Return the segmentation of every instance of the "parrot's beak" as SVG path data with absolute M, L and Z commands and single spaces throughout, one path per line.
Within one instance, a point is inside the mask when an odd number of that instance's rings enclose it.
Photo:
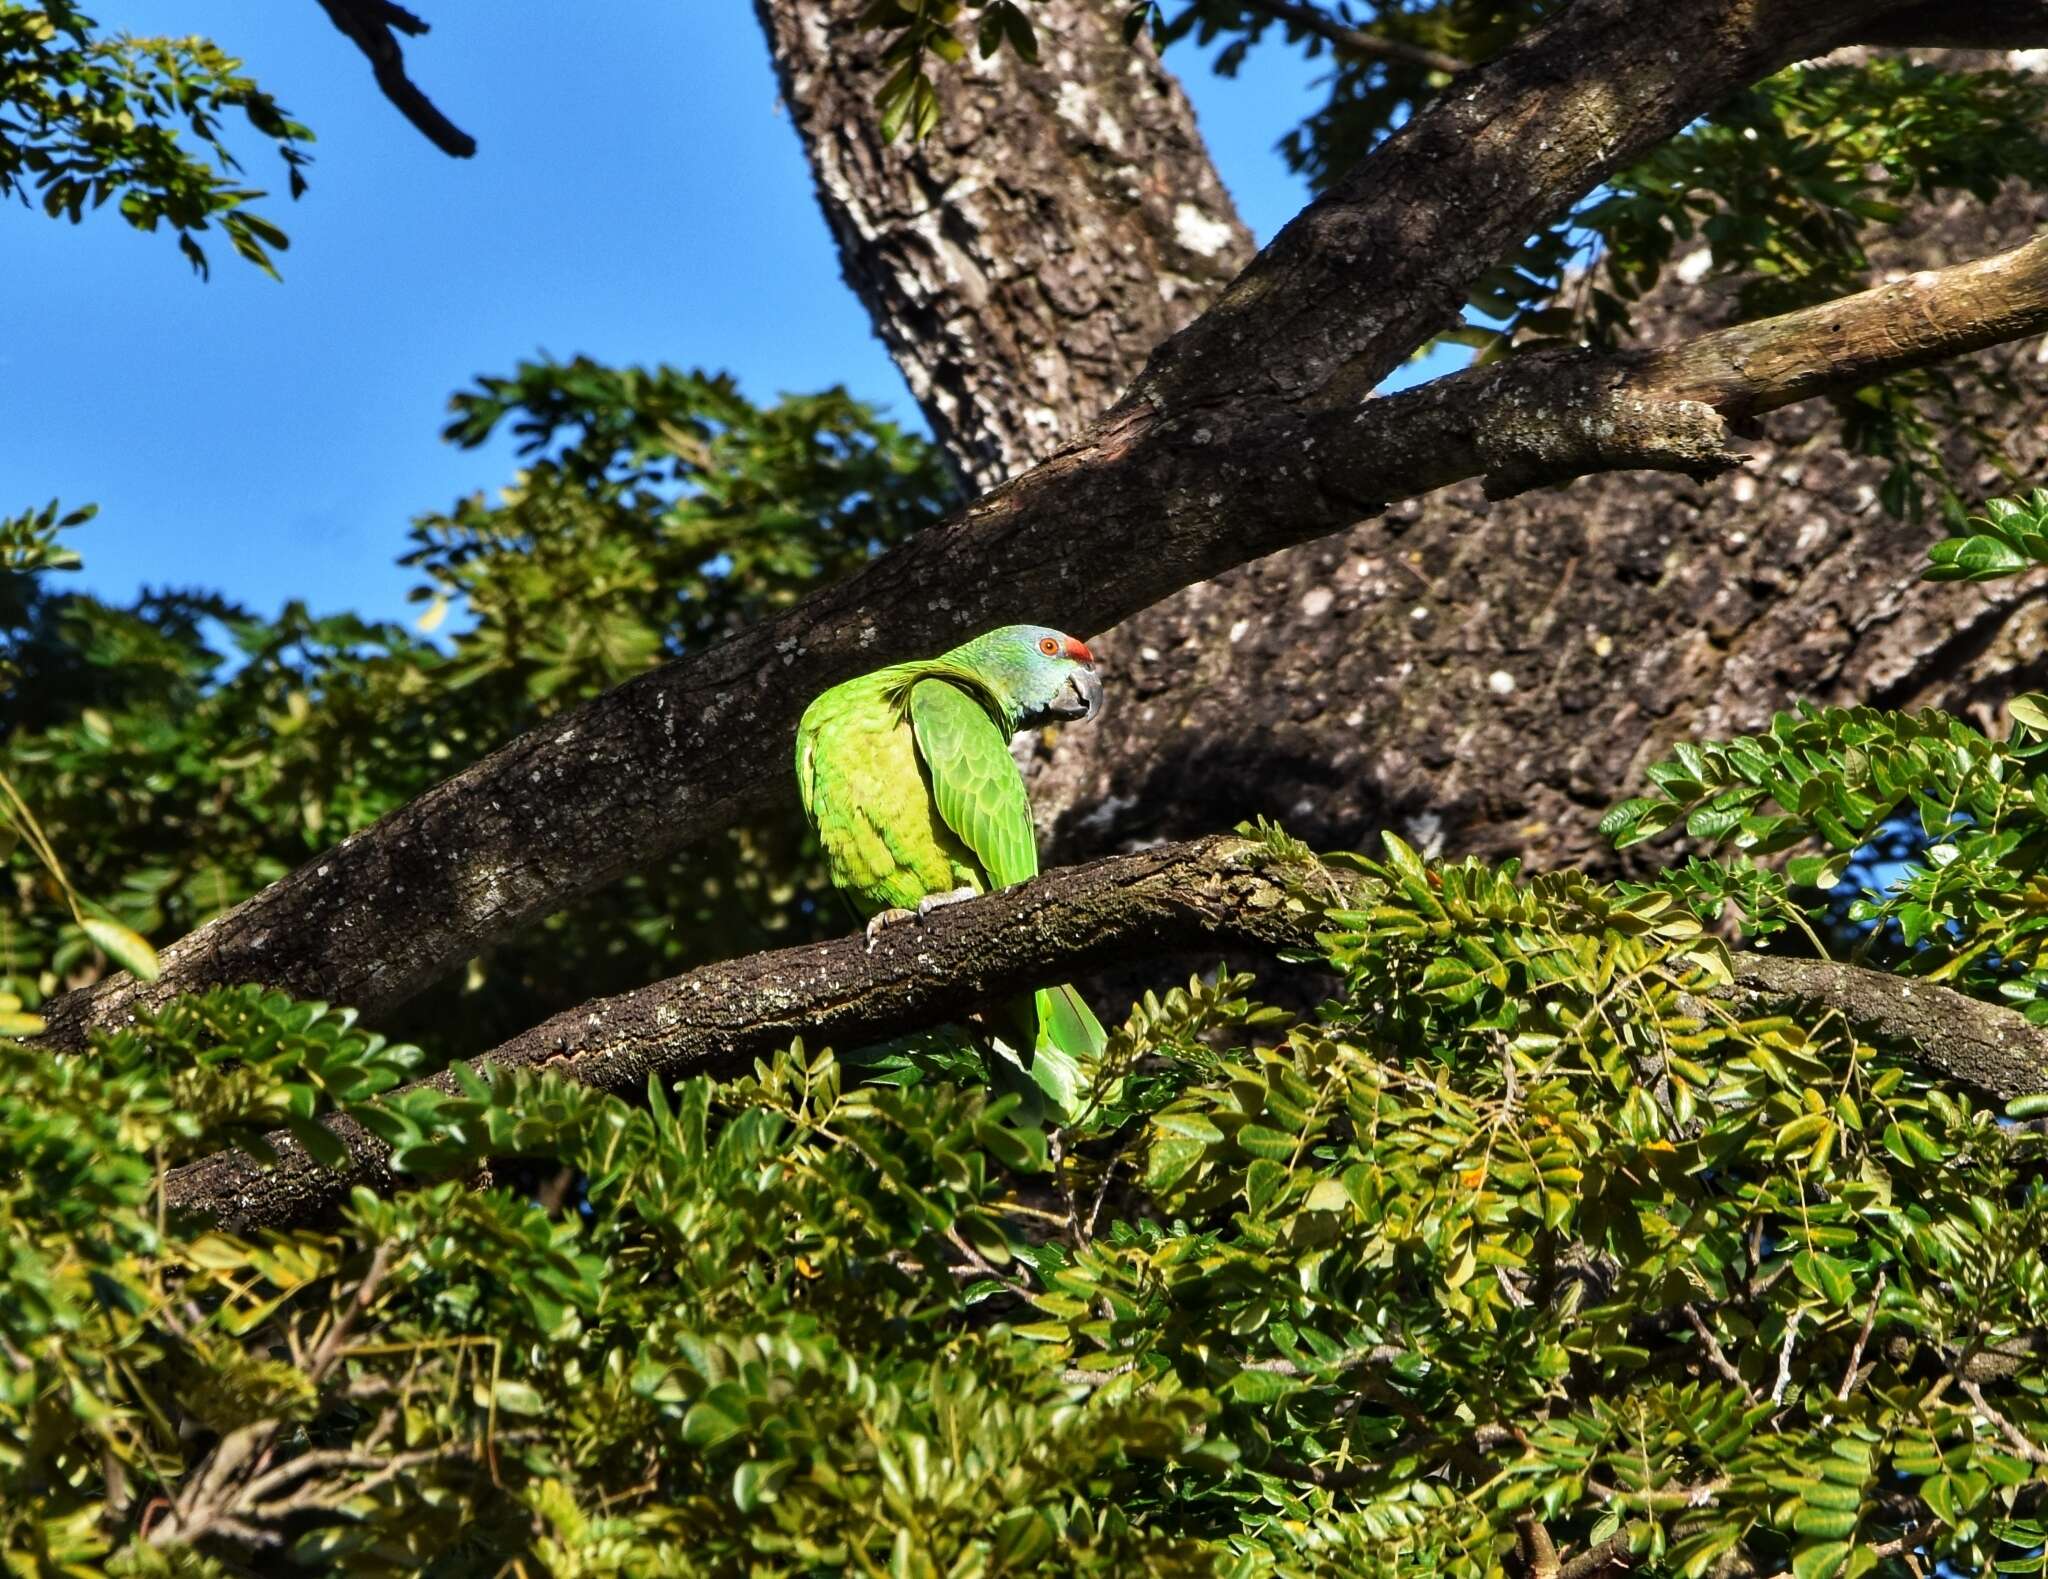
M 1061 708 L 1071 718 L 1078 718 L 1083 721 L 1092 721 L 1101 710 L 1104 696 L 1101 681 L 1092 667 L 1078 667 L 1069 677 L 1063 702 L 1070 702 L 1070 708 Z

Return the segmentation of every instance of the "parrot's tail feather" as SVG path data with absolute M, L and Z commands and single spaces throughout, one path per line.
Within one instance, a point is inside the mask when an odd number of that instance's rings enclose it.
M 1070 986 L 1059 986 L 1007 1001 L 986 1013 L 984 1020 L 995 1044 L 989 1065 L 993 1087 L 1025 1097 L 1025 1113 L 1032 1118 L 1068 1119 L 1075 1115 L 1094 1080 L 1107 1043 L 1106 1032 L 1080 995 Z
M 1085 1001 L 1073 987 L 1064 985 L 1039 991 L 1034 997 L 1039 1026 L 1038 1043 L 1041 1048 L 1047 1045 L 1078 1058 L 1093 1062 L 1106 1051 L 1107 1039 L 1104 1029 Z

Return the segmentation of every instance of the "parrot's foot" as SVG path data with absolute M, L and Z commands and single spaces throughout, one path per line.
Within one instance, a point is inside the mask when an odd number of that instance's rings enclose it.
M 868 953 L 873 951 L 881 933 L 885 928 L 904 922 L 918 919 L 918 912 L 900 907 L 891 907 L 876 914 L 867 921 L 865 929 L 866 945 Z
M 962 886 L 951 891 L 924 896 L 917 904 L 916 915 L 921 920 L 940 907 L 979 897 L 981 891 L 971 886 Z

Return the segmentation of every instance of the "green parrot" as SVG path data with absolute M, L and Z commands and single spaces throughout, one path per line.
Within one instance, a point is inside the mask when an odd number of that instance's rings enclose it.
M 1027 793 L 1007 743 L 1016 732 L 1051 722 L 1096 717 L 1104 696 L 1089 648 L 1075 638 L 1042 626 L 999 627 L 935 658 L 893 665 L 831 687 L 810 703 L 797 728 L 796 767 L 803 807 L 818 833 L 832 879 L 867 920 L 870 948 L 880 927 L 1032 878 L 1039 868 Z M 1063 1114 L 1068 1114 L 1107 1040 L 1099 1022 L 1072 987 L 1059 986 L 1004 1004 L 987 1018 L 998 1042 Z

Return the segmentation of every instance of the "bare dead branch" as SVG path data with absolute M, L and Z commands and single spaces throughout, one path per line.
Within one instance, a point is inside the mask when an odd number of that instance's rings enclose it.
M 1682 1312 L 1700 1340 L 1706 1357 L 1710 1364 L 1722 1377 L 1740 1390 L 1751 1403 L 1758 1401 L 1756 1392 L 1729 1359 L 1712 1330 L 1694 1303 L 1688 1302 L 1681 1307 Z
M 1846 1401 L 1857 1382 L 1865 1350 L 1873 1330 L 1877 1314 L 1888 1280 L 1888 1272 L 1881 1271 L 1875 1281 L 1866 1314 L 1836 1393 L 1837 1401 Z
M 335 27 L 355 44 L 371 64 L 375 81 L 387 99 L 435 146 L 452 157 L 469 158 L 476 152 L 477 142 L 446 117 L 408 75 L 396 32 L 418 37 L 430 31 L 427 23 L 415 14 L 387 0 L 317 0 Z
M 1770 1397 L 1771 1403 L 1775 1405 L 1782 1403 L 1791 1381 L 1791 1366 L 1803 1310 L 1795 1307 L 1787 1316 L 1783 1338 L 1778 1355 L 1777 1376 Z
M 1758 414 L 1832 390 L 1848 390 L 1880 378 L 2039 332 L 2048 310 L 2048 236 L 2007 252 L 1950 268 L 1917 272 L 1899 281 L 1816 307 L 1706 334 L 1648 355 L 1642 374 L 1668 395 L 1704 401 L 1732 419 Z
M 2003 1439 L 2008 1449 L 2023 1460 L 2048 1467 L 2048 1450 L 2030 1440 L 2004 1415 L 1985 1398 L 1980 1382 L 1966 1378 L 1959 1378 L 1961 1387 L 1970 1399 L 1978 1414 L 1991 1424 Z

